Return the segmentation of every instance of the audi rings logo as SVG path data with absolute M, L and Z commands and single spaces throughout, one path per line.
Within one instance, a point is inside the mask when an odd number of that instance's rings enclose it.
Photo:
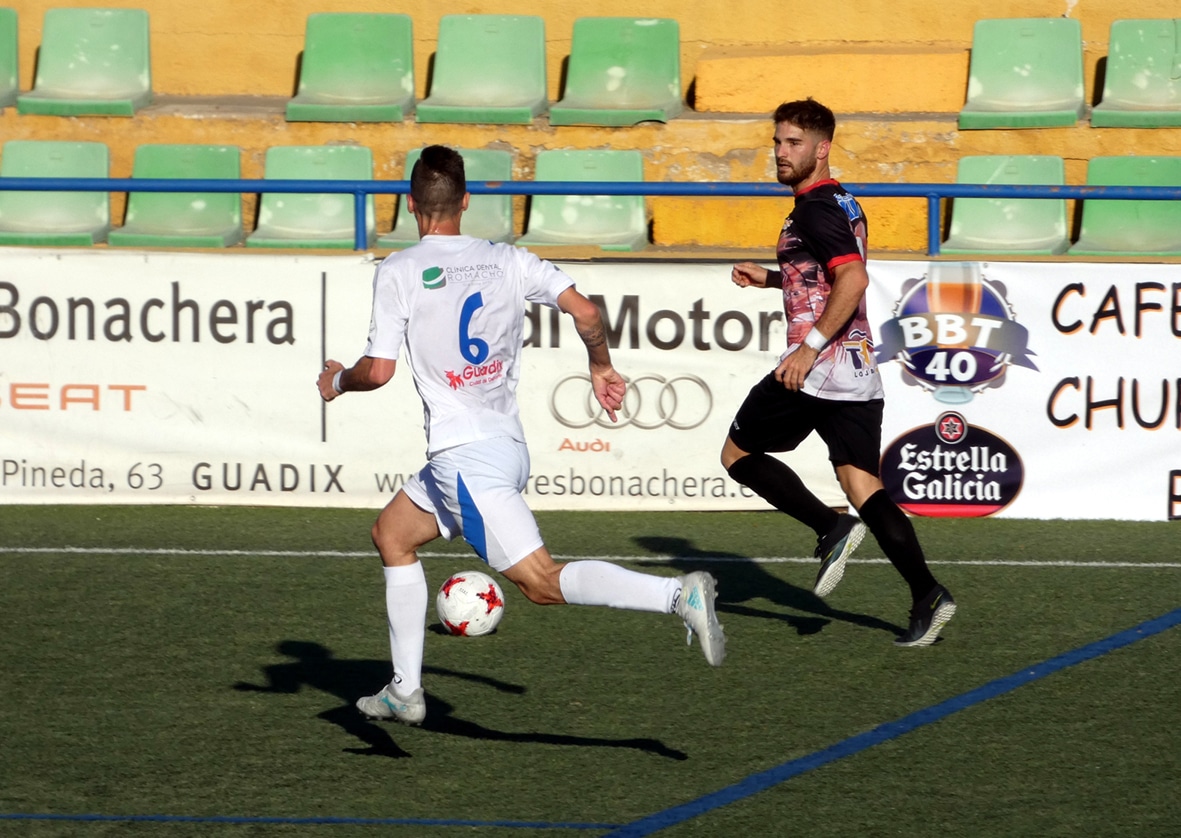
M 594 425 L 605 428 L 629 426 L 646 430 L 665 426 L 680 430 L 694 429 L 704 423 L 712 411 L 713 401 L 712 393 L 706 382 L 698 376 L 686 374 L 668 378 L 653 373 L 625 380 L 627 385 L 622 409 L 617 412 L 618 422 L 613 424 L 595 399 L 588 374 L 577 374 L 561 379 L 551 392 L 550 407 L 552 416 L 561 424 L 569 428 L 578 429 Z

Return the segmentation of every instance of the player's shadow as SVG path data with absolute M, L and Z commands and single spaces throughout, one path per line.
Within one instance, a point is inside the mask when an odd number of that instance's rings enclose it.
M 635 543 L 652 552 L 674 557 L 668 564 L 684 572 L 707 566 L 718 580 L 717 608 L 721 612 L 759 618 L 782 620 L 802 636 L 818 633 L 831 621 L 836 620 L 867 628 L 899 635 L 904 631 L 901 627 L 874 616 L 834 608 L 810 590 L 793 585 L 766 572 L 765 565 L 741 554 L 699 550 L 690 540 L 681 537 L 651 535 L 634 537 Z M 764 599 L 791 611 L 771 611 L 746 604 L 758 599 Z
M 276 644 L 276 650 L 293 660 L 261 666 L 264 684 L 237 681 L 232 688 L 239 691 L 284 694 L 295 694 L 306 686 L 336 697 L 341 703 L 321 713 L 317 717 L 336 725 L 362 743 L 364 747 L 345 747 L 345 752 L 368 756 L 400 758 L 411 756 L 397 744 L 387 731 L 395 725 L 367 720 L 354 706 L 357 697 L 369 694 L 390 678 L 390 661 L 335 658 L 331 650 L 313 641 L 285 640 Z M 631 748 L 674 760 L 688 760 L 688 755 L 651 738 L 611 739 L 533 732 L 512 732 L 495 730 L 455 716 L 453 705 L 427 692 L 427 715 L 421 729 L 482 740 L 587 747 Z M 503 694 L 520 695 L 526 692 L 525 687 L 485 676 L 425 665 L 424 674 L 476 682 Z

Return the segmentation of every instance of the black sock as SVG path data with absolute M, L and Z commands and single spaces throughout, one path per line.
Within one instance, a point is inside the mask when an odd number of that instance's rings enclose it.
M 792 469 L 777 459 L 761 452 L 743 456 L 729 467 L 728 472 L 735 481 L 749 488 L 777 509 L 789 515 L 814 530 L 818 536 L 824 535 L 836 526 L 840 515 L 825 504 L 808 489 Z
M 890 498 L 883 488 L 866 500 L 859 510 L 859 514 L 893 565 L 910 587 L 913 601 L 917 602 L 934 588 L 937 583 L 926 564 L 923 552 L 910 519 Z

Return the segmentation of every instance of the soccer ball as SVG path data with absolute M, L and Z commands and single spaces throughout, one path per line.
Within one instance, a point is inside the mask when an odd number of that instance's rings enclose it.
M 452 635 L 465 636 L 477 636 L 486 635 L 494 631 L 503 617 L 504 609 L 503 592 L 495 580 L 489 575 L 479 571 L 466 571 L 453 574 L 441 585 L 436 598 L 436 608 L 437 614 L 445 629 Z

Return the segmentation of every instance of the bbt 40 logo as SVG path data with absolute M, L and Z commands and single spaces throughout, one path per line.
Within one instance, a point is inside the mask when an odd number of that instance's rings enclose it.
M 1037 370 L 1029 356 L 1034 354 L 1027 348 L 1028 330 L 1016 321 L 1002 283 L 989 281 L 982 276 L 979 263 L 933 262 L 924 278 L 906 280 L 892 319 L 881 325 L 877 357 L 879 365 L 896 358 L 903 364 L 903 381 L 930 391 L 937 400 L 947 404 L 963 404 L 971 401 L 975 394 L 987 388 L 1001 386 L 1008 366 L 1014 364 Z
M 881 478 L 891 498 L 901 507 L 912 514 L 933 517 L 981 517 L 995 514 L 1013 501 L 1019 493 L 1023 484 L 1024 469 L 1019 454 L 1004 440 L 983 428 L 970 427 L 960 412 L 948 411 L 939 416 L 934 424 L 915 428 L 891 442 L 884 451 L 881 464 Z

